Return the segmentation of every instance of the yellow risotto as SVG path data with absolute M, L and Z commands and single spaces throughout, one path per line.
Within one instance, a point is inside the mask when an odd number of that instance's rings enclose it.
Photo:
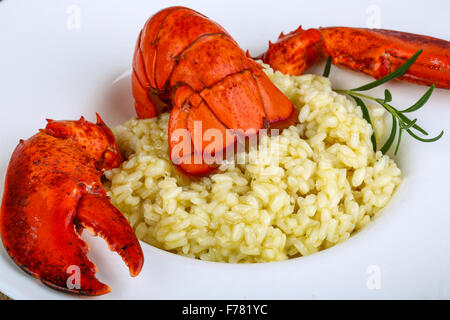
M 347 98 L 332 91 L 330 81 L 326 78 L 314 75 L 288 76 L 267 68 L 266 72 L 271 80 L 283 91 L 299 110 L 299 124 L 286 129 L 278 136 L 263 136 L 260 146 L 236 157 L 247 157 L 246 164 L 229 162 L 222 164 L 217 173 L 192 181 L 180 176 L 169 159 L 168 138 L 167 131 L 169 114 L 165 113 L 157 118 L 145 120 L 133 119 L 113 129 L 118 143 L 128 159 L 121 166 L 106 173 L 106 187 L 113 203 L 128 219 L 139 239 L 157 247 L 185 256 L 204 260 L 237 263 L 267 262 L 283 260 L 310 254 L 330 247 L 347 239 L 355 232 L 363 228 L 388 203 L 401 180 L 401 172 L 392 159 L 380 152 L 373 152 L 371 141 L 372 127 L 363 119 L 361 109 Z M 370 111 L 378 139 L 382 138 L 384 132 L 383 109 L 371 106 Z

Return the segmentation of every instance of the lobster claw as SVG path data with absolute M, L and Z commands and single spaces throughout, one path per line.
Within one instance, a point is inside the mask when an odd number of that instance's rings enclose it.
M 120 255 L 128 267 L 132 276 L 139 274 L 143 264 L 143 255 L 139 242 L 127 220 L 110 202 L 100 180 L 103 171 L 118 166 L 123 161 L 119 150 L 109 129 L 98 116 L 97 124 L 90 123 L 82 118 L 78 121 L 50 121 L 45 128 L 27 140 L 19 142 L 11 158 L 6 177 L 5 188 L 0 215 L 0 230 L 3 243 L 8 253 L 15 263 L 28 273 L 37 278 L 50 287 L 67 292 L 85 295 L 100 295 L 109 292 L 110 288 L 95 277 L 96 267 L 87 257 L 88 245 L 80 238 L 81 232 L 85 228 L 103 237 L 108 243 L 109 247 Z

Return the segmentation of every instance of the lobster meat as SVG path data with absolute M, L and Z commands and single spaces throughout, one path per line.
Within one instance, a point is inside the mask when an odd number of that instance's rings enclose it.
M 269 42 L 269 48 L 262 56 L 263 61 L 276 70 L 292 75 L 300 75 L 310 66 L 321 58 L 330 56 L 333 64 L 345 66 L 362 72 L 378 79 L 390 73 L 396 69 L 420 49 L 424 50 L 415 62 L 400 79 L 418 84 L 431 85 L 441 88 L 450 89 L 450 42 L 427 36 L 389 30 L 340 27 L 313 28 L 305 30 L 301 27 L 285 35 L 281 33 L 276 43 Z
M 3 243 L 12 260 L 26 272 L 34 276 L 50 287 L 68 292 L 85 295 L 100 295 L 109 292 L 110 288 L 95 278 L 96 266 L 87 258 L 88 246 L 80 237 L 84 228 L 103 237 L 108 243 L 110 248 L 120 254 L 129 269 L 132 276 L 139 274 L 144 260 L 140 244 L 126 219 L 109 201 L 100 179 L 104 171 L 118 166 L 124 161 L 111 131 L 97 114 L 97 124 L 86 121 L 83 117 L 77 121 L 48 121 L 47 127 L 27 140 L 21 140 L 11 157 L 6 176 L 5 187 L 0 214 L 0 230 Z M 73 283 L 69 283 L 71 274 L 79 270 L 79 279 L 73 278 Z
M 205 174 L 214 169 L 215 164 L 205 161 L 206 155 L 213 156 L 223 155 L 225 150 L 234 146 L 239 132 L 246 137 L 253 134 L 262 128 L 275 127 L 283 127 L 294 122 L 297 118 L 294 106 L 271 82 L 263 71 L 261 66 L 248 56 L 222 27 L 196 11 L 183 7 L 169 7 L 153 15 L 146 23 L 139 35 L 133 59 L 132 86 L 136 111 L 139 118 L 151 118 L 170 108 L 169 132 L 169 143 L 171 159 L 183 172 L 194 175 Z M 213 129 L 221 136 L 208 145 L 207 131 Z

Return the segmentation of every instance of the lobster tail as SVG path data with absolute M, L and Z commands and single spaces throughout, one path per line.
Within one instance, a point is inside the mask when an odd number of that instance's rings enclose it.
M 246 135 L 253 134 L 263 127 L 289 119 L 295 122 L 295 109 L 292 104 L 270 81 L 258 65 L 245 53 L 222 27 L 196 11 L 182 7 L 172 7 L 161 11 L 149 19 L 141 33 L 135 55 L 133 78 L 136 78 L 136 110 L 139 117 L 154 116 L 160 112 L 153 101 L 159 99 L 172 107 L 169 126 L 169 143 L 172 160 L 179 168 L 188 173 L 197 175 L 211 171 L 224 156 L 226 150 L 233 147 L 236 141 L 235 131 L 242 132 Z M 143 99 L 140 89 L 146 86 L 148 100 Z M 145 86 L 137 86 L 144 81 Z M 217 161 L 210 161 L 213 157 Z

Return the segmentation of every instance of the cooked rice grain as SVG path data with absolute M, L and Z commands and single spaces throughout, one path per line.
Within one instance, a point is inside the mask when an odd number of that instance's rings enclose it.
M 267 68 L 266 72 L 270 78 L 298 108 L 300 124 L 286 129 L 277 137 L 264 136 L 258 148 L 237 156 L 253 160 L 245 165 L 230 163 L 223 164 L 218 173 L 192 181 L 180 176 L 169 159 L 167 130 L 169 114 L 165 113 L 158 118 L 143 120 L 133 119 L 113 129 L 118 143 L 128 159 L 121 166 L 106 173 L 108 193 L 112 201 L 128 219 L 139 239 L 166 250 L 189 257 L 231 263 L 276 261 L 310 254 L 330 247 L 349 238 L 352 234 L 367 225 L 380 209 L 387 204 L 401 180 L 400 171 L 392 159 L 372 150 L 371 140 L 372 128 L 363 118 L 360 108 L 347 98 L 332 91 L 330 81 L 326 78 L 314 75 L 288 76 Z M 383 110 L 376 107 L 369 107 L 378 140 L 382 138 L 384 131 Z

